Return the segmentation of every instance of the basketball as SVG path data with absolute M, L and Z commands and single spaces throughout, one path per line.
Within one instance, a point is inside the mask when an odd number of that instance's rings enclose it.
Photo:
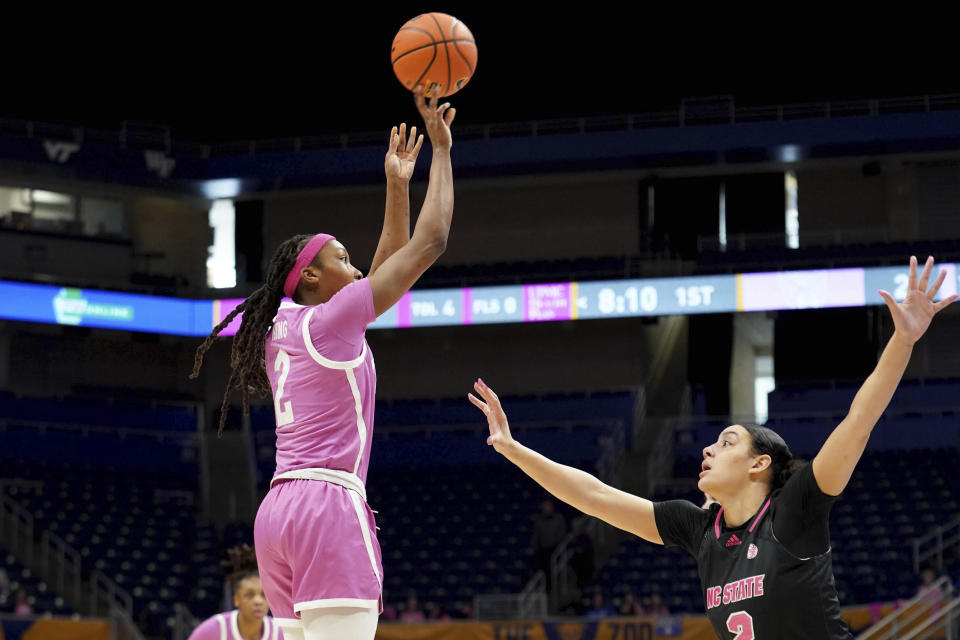
M 412 91 L 419 85 L 423 84 L 425 97 L 439 96 L 444 97 L 454 94 L 467 84 L 475 71 L 477 62 L 477 49 L 473 35 L 464 23 L 447 14 L 434 12 L 419 15 L 404 24 L 394 38 L 391 49 L 391 62 L 394 72 L 404 87 Z

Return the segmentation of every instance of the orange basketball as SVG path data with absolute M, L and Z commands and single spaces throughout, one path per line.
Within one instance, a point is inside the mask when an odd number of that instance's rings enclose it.
M 440 98 L 452 95 L 466 85 L 475 71 L 477 62 L 477 49 L 474 38 L 466 25 L 452 16 L 442 13 L 434 12 L 419 15 L 403 25 L 394 38 L 391 50 L 391 63 L 396 76 L 405 87 L 411 91 L 423 84 L 425 97 L 431 97 L 436 93 Z

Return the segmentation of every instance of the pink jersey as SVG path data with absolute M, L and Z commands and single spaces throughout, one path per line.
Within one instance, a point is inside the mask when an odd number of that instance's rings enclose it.
M 196 627 L 187 640 L 244 640 L 240 633 L 237 622 L 238 610 L 215 615 L 209 618 Z M 283 640 L 283 635 L 275 621 L 269 616 L 264 616 L 263 621 L 263 630 L 259 640 Z
M 285 300 L 276 315 L 271 333 L 266 337 L 265 364 L 273 392 L 277 435 L 276 474 L 298 469 L 317 468 L 340 470 L 356 474 L 365 483 L 368 469 L 374 418 L 376 379 L 374 360 L 365 339 L 366 326 L 376 319 L 371 288 L 368 279 L 361 279 L 343 288 L 324 304 L 304 306 Z

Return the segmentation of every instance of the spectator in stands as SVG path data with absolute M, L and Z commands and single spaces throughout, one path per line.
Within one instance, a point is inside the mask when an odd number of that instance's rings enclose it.
M 655 591 L 650 594 L 647 600 L 647 604 L 644 608 L 643 615 L 656 617 L 667 616 L 671 615 L 663 600 L 661 594 Z
M 8 596 L 10 587 L 9 578 L 5 568 L 0 567 L 0 600 Z
M 400 622 L 407 623 L 420 623 L 425 621 L 426 617 L 419 604 L 416 594 L 412 592 L 408 595 L 405 608 L 399 617 Z
M 398 617 L 397 611 L 395 607 L 391 604 L 387 602 L 383 602 L 383 610 L 381 614 L 381 619 L 385 621 L 396 621 Z
M 543 571 L 546 577 L 547 590 L 549 591 L 551 586 L 550 571 L 550 560 L 553 553 L 567 535 L 567 523 L 561 514 L 555 510 L 554 503 L 549 499 L 545 499 L 540 506 L 540 512 L 534 523 L 532 539 L 532 544 L 538 569 Z
M 935 612 L 942 608 L 944 601 L 944 593 L 942 587 L 936 584 L 938 577 L 933 569 L 928 567 L 923 570 L 921 574 L 921 582 L 917 590 L 917 595 L 922 601 L 930 606 L 931 612 Z
M 25 590 L 21 588 L 16 591 L 12 612 L 15 616 L 22 617 L 27 617 L 33 615 L 33 609 L 29 602 L 29 599 Z
M 619 608 L 618 613 L 623 616 L 637 616 L 644 615 L 644 609 L 636 597 L 632 590 L 628 590 L 625 594 L 624 598 Z
M 606 618 L 613 617 L 615 613 L 612 607 L 606 603 L 603 593 L 599 590 L 598 590 L 593 593 L 591 608 L 587 610 L 585 616 L 588 618 Z
M 474 614 L 471 602 L 468 600 L 456 602 L 454 610 L 451 616 L 454 619 L 474 619 Z
M 573 520 L 572 527 L 573 538 L 571 544 L 573 554 L 570 561 L 571 567 L 576 577 L 578 587 L 583 588 L 592 580 L 594 572 L 594 546 L 590 535 L 586 532 L 585 519 L 581 517 Z
M 426 614 L 426 619 L 432 621 L 448 621 L 452 618 L 443 610 L 441 606 L 433 602 L 429 602 L 425 604 Z

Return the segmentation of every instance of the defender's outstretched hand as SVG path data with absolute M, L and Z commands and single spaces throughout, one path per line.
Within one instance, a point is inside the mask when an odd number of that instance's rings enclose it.
M 927 289 L 935 258 L 929 256 L 918 279 L 918 264 L 915 256 L 911 256 L 907 294 L 902 302 L 896 302 L 886 290 L 878 291 L 886 303 L 893 319 L 896 331 L 913 342 L 919 340 L 928 328 L 934 315 L 957 299 L 959 295 L 955 294 L 939 302 L 933 302 L 947 274 L 946 270 L 942 270 L 933 285 Z
M 467 398 L 485 414 L 489 425 L 490 434 L 486 443 L 493 446 L 500 454 L 508 446 L 514 442 L 511 435 L 507 418 L 502 408 L 497 394 L 479 378 L 474 384 L 474 389 L 484 400 L 479 399 L 470 392 Z

